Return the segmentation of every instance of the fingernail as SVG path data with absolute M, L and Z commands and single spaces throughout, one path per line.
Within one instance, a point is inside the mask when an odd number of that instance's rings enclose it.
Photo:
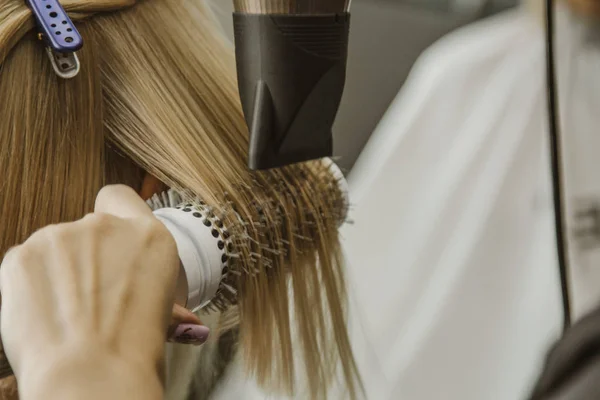
M 177 326 L 171 338 L 171 341 L 182 344 L 200 345 L 206 342 L 208 338 L 210 331 L 206 326 L 189 324 L 181 324 Z

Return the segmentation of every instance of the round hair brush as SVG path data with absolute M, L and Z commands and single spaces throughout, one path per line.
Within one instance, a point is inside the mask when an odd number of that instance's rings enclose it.
M 332 128 L 340 103 L 345 83 L 350 16 L 349 12 L 350 0 L 235 0 L 234 27 L 239 91 L 246 121 L 250 132 L 249 165 L 251 169 L 267 169 L 330 156 L 333 149 Z
M 181 263 L 181 269 L 176 292 L 176 302 L 195 312 L 206 307 L 223 310 L 236 302 L 237 293 L 236 282 L 238 276 L 248 271 L 240 269 L 236 260 L 240 258 L 241 248 L 247 248 L 253 241 L 245 230 L 246 222 L 233 209 L 209 207 L 200 198 L 184 202 L 185 196 L 174 190 L 155 195 L 146 202 L 154 210 L 154 214 L 170 231 L 177 245 Z M 331 216 L 339 227 L 344 222 L 347 216 L 349 204 L 347 183 L 339 167 L 330 159 L 325 159 L 310 166 L 315 178 L 328 183 L 327 191 L 332 193 L 325 196 L 334 200 L 330 208 L 335 211 Z M 286 251 L 284 241 L 279 248 L 271 249 L 274 255 Z M 281 215 L 276 215 L 273 221 L 281 221 Z M 284 212 L 274 207 L 273 212 L 277 214 Z

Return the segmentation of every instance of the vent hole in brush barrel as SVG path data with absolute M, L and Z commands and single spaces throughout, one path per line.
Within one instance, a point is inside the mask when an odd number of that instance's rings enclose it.
M 224 254 L 223 254 L 221 258 L 222 263 L 224 263 L 228 261 L 228 256 Z
M 198 212 L 194 212 L 196 213 L 193 213 L 193 216 L 197 218 L 201 218 L 202 216 L 202 214 Z
M 55 12 L 52 12 L 48 15 L 52 18 L 55 18 L 59 15 Z
M 222 241 L 218 241 L 218 248 L 221 250 L 223 250 L 225 246 L 224 242 Z
M 205 226 L 209 227 L 213 224 L 208 220 L 206 219 L 205 221 L 204 219 L 204 224 Z
M 65 40 L 67 43 L 71 43 L 73 42 L 73 38 L 71 37 L 66 37 Z
M 218 236 L 219 238 L 219 232 L 215 229 L 214 228 L 211 232 L 213 237 L 217 238 Z
M 191 212 L 191 209 L 186 207 L 186 208 L 183 209 L 184 212 Z

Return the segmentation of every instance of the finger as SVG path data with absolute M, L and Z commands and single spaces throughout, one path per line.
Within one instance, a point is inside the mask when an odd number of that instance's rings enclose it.
M 169 337 L 168 341 L 174 343 L 196 345 L 200 345 L 205 343 L 208 339 L 210 332 L 209 328 L 205 326 L 200 325 L 188 324 L 179 324 L 175 329 Z
M 179 305 L 175 304 L 173 307 L 172 316 L 172 324 L 179 324 L 183 323 L 196 324 L 201 325 L 202 323 L 199 317 L 190 311 L 183 307 Z
M 190 311 L 183 307 L 179 305 L 175 304 L 172 311 L 172 320 L 167 332 L 168 341 L 173 342 L 181 342 L 177 339 L 178 333 L 180 337 L 183 329 L 179 328 L 184 325 L 188 327 L 192 325 L 196 325 L 201 326 L 202 322 L 199 317 L 194 314 Z
M 130 187 L 123 185 L 112 185 L 104 187 L 100 190 L 97 196 L 95 206 L 94 212 L 110 214 L 122 218 L 131 218 L 148 217 L 153 215 L 151 209 L 141 197 Z
M 144 201 L 150 198 L 154 195 L 161 192 L 165 191 L 167 189 L 166 185 L 159 180 L 159 179 L 152 175 L 147 173 L 145 177 L 140 191 L 140 195 Z

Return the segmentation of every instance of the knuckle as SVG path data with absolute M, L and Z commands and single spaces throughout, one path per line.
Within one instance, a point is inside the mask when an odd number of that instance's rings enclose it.
M 73 230 L 71 224 L 65 224 L 61 225 L 56 225 L 49 227 L 47 233 L 47 237 L 51 239 L 53 243 L 54 242 L 62 243 L 70 241 L 72 237 Z
M 103 213 L 90 213 L 85 216 L 82 220 L 87 226 L 93 229 L 98 229 L 102 230 L 107 228 L 113 225 L 116 217 Z
M 55 225 L 49 226 L 43 234 L 43 240 L 44 244 L 39 244 L 42 246 L 49 246 L 46 252 L 61 253 L 66 253 L 77 237 L 76 233 L 72 224 L 61 224 L 59 225 Z
M 20 281 L 34 279 L 38 274 L 43 263 L 41 262 L 40 253 L 36 247 L 29 245 L 22 245 L 12 249 L 4 258 L 0 267 L 0 278 L 2 290 L 16 281 Z
M 44 227 L 36 232 L 24 243 L 23 247 L 27 249 L 34 247 L 38 247 L 42 246 L 51 245 L 51 246 L 67 242 L 71 239 L 72 233 L 71 224 L 57 224 Z
M 48 232 L 48 236 L 56 240 L 62 241 L 70 239 L 72 235 L 73 231 L 73 224 L 60 224 L 58 225 L 53 225 L 49 227 Z
M 102 200 L 109 198 L 118 197 L 124 194 L 130 194 L 131 192 L 135 193 L 135 191 L 130 187 L 126 185 L 122 184 L 116 184 L 110 185 L 101 188 L 97 195 L 97 199 Z
M 12 249 L 5 257 L 1 270 L 6 271 L 6 267 L 12 265 L 19 267 L 22 267 L 31 264 L 33 261 L 35 252 L 31 246 L 22 245 Z

